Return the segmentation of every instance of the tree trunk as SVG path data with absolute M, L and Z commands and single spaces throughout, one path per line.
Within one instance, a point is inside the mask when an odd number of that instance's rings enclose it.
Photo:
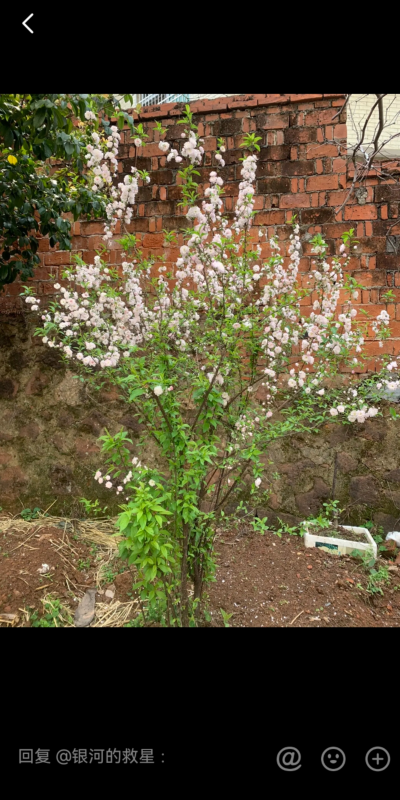
M 189 627 L 188 601 L 187 578 L 188 567 L 187 560 L 188 552 L 189 524 L 184 522 L 183 529 L 183 542 L 182 561 L 181 584 L 181 609 L 182 627 Z

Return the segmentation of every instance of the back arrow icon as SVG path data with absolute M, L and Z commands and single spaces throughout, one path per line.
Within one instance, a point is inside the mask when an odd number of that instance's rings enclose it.
M 25 28 L 31 33 L 33 34 L 33 30 L 26 24 L 33 16 L 35 14 L 31 13 L 22 23 Z

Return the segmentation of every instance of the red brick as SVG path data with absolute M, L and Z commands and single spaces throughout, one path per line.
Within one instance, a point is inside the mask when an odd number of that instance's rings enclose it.
M 81 222 L 81 230 L 82 234 L 87 235 L 96 234 L 100 234 L 104 235 L 104 222 Z
M 315 128 L 307 127 L 309 128 L 304 127 L 298 128 L 294 127 L 290 127 L 284 131 L 284 137 L 285 143 L 290 144 L 313 142 L 317 141 L 317 134 Z
M 276 210 L 272 210 L 259 213 L 255 217 L 255 225 L 283 225 L 285 222 L 285 216 L 284 211 Z
M 320 94 L 290 94 L 290 101 L 294 103 L 299 102 L 314 100 L 318 100 L 323 96 Z
M 337 139 L 347 139 L 347 125 L 345 124 L 334 125 L 334 138 Z
M 310 203 L 310 196 L 306 193 L 300 193 L 296 194 L 292 194 L 282 195 L 280 198 L 280 208 L 292 208 L 309 207 Z
M 333 171 L 337 173 L 345 173 L 346 171 L 347 163 L 345 159 L 343 158 L 335 158 L 332 163 Z
M 328 198 L 327 203 L 330 206 L 340 206 L 345 201 L 348 196 L 349 192 L 347 191 L 336 191 L 328 194 Z M 347 201 L 350 203 L 355 202 L 355 199 L 351 198 Z
M 317 191 L 321 190 L 334 189 L 338 188 L 338 176 L 334 174 L 333 175 L 319 176 L 311 177 L 307 178 L 307 191 Z
M 308 145 L 306 157 L 308 159 L 338 156 L 338 146 L 330 144 L 323 144 L 321 145 Z
M 277 161 L 289 159 L 290 153 L 290 147 L 287 145 L 279 145 L 275 146 L 260 147 L 260 152 L 258 157 L 260 161 L 268 160 Z
M 44 265 L 66 265 L 71 263 L 71 251 L 58 251 L 52 253 L 44 254 Z
M 360 220 L 377 219 L 377 210 L 375 205 L 369 204 L 364 205 L 360 205 L 346 206 L 344 210 L 344 218 L 350 220 Z
M 162 234 L 149 233 L 144 235 L 142 243 L 143 247 L 148 247 L 153 248 L 162 247 L 164 242 L 164 235 Z

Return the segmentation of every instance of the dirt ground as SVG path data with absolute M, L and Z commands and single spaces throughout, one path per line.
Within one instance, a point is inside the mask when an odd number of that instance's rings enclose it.
M 316 548 L 305 548 L 302 538 L 285 534 L 280 538 L 270 531 L 263 535 L 256 533 L 248 526 L 242 525 L 239 530 L 221 534 L 217 541 L 218 563 L 216 582 L 209 590 L 213 624 L 224 625 L 220 609 L 233 616 L 227 622 L 232 627 L 400 627 L 400 567 L 390 560 L 378 558 L 375 568 L 384 567 L 387 571 L 388 581 L 377 585 L 384 593 L 368 593 L 369 576 L 359 560 L 351 557 L 331 555 Z
M 392 560 L 379 558 L 374 568 L 384 567 L 385 578 L 376 585 L 380 591 L 371 592 L 370 576 L 360 562 L 349 557 L 334 556 L 317 549 L 305 549 L 302 538 L 285 534 L 280 538 L 272 531 L 261 535 L 243 523 L 239 527 L 219 534 L 216 542 L 218 557 L 216 580 L 208 589 L 209 626 L 224 627 L 222 608 L 229 627 L 400 627 L 400 567 Z M 88 588 L 96 588 L 96 614 L 91 626 L 119 627 L 140 615 L 139 605 L 132 592 L 133 574 L 118 558 L 115 538 L 87 527 L 67 521 L 41 520 L 28 522 L 2 517 L 0 521 L 0 627 L 31 627 L 59 600 L 59 612 L 55 613 L 56 625 L 73 625 L 74 611 Z
M 91 626 L 118 626 L 137 616 L 138 604 L 132 593 L 133 576 L 127 567 L 118 559 L 116 539 L 106 535 L 94 525 L 93 529 L 82 532 L 80 526 L 64 520 L 56 524 L 41 520 L 29 522 L 16 521 L 14 527 L 7 518 L 0 518 L 0 626 L 30 627 L 32 613 L 36 611 L 36 618 L 40 619 L 45 611 L 45 602 L 49 607 L 57 598 L 62 603 L 60 626 L 68 620 L 71 625 L 76 608 L 88 588 L 96 588 L 96 616 Z M 7 615 L 17 615 L 12 621 Z

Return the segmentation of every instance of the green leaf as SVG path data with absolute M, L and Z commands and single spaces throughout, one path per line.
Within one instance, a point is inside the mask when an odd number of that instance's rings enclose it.
M 4 142 L 6 147 L 12 147 L 13 143 L 13 133 L 11 128 L 7 127 L 4 132 Z
M 144 394 L 145 392 L 145 390 L 141 388 L 140 388 L 133 390 L 129 395 L 129 399 L 132 400 Z
M 47 111 L 45 107 L 41 107 L 43 108 L 38 109 L 35 114 L 33 118 L 33 124 L 36 129 L 42 126 L 44 122 L 46 117 Z

